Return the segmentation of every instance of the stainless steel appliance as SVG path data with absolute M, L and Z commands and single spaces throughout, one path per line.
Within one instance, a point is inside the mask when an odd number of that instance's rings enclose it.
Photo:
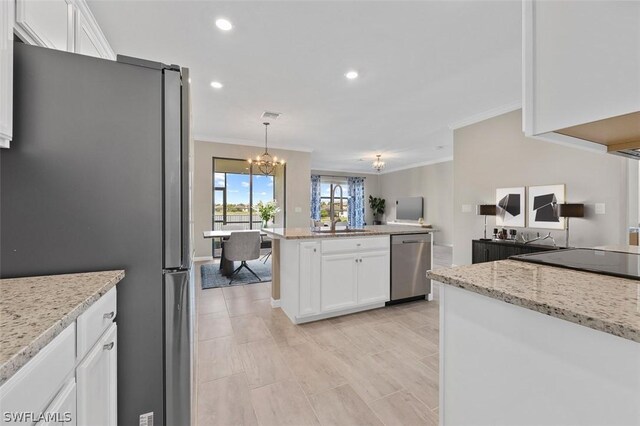
M 0 277 L 12 277 L 116 269 L 124 269 L 127 277 L 118 285 L 118 425 L 138 425 L 140 414 L 153 412 L 155 425 L 187 425 L 191 423 L 192 341 L 191 304 L 192 287 L 188 216 L 189 100 L 188 69 L 125 57 L 112 61 L 15 43 L 14 138 L 11 148 L 0 151 L 0 233 Z
M 431 280 L 426 277 L 426 272 L 431 269 L 432 261 L 432 236 L 428 232 L 423 234 L 391 235 L 391 303 L 395 302 L 422 298 L 431 293 Z
M 567 250 L 553 251 L 513 256 L 510 259 L 545 265 L 565 268 L 619 277 L 640 280 L 640 255 L 636 253 L 621 252 L 592 249 L 565 249 Z

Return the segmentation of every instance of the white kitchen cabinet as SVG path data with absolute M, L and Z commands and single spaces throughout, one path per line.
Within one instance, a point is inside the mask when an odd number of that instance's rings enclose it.
M 357 305 L 358 269 L 359 256 L 354 253 L 348 253 L 344 254 L 338 254 L 322 255 L 321 292 L 321 312 L 327 312 L 349 308 L 353 307 Z
M 76 383 L 75 378 L 72 378 L 65 386 L 46 410 L 47 415 L 54 416 L 46 420 L 36 423 L 36 426 L 77 426 L 76 391 Z
M 117 326 L 114 322 L 76 369 L 77 385 L 77 417 L 79 425 L 108 426 L 117 424 Z
M 389 251 L 377 251 L 375 252 L 364 252 L 359 255 L 360 261 L 358 262 L 357 293 L 358 304 L 368 304 L 378 302 L 387 302 L 390 298 L 390 255 Z
M 634 112 L 640 110 L 640 2 L 610 1 L 557 1 L 523 0 L 523 47 L 524 51 L 523 76 L 524 85 L 523 122 L 524 131 L 527 136 L 544 135 L 554 140 L 570 142 L 574 139 L 554 132 L 565 128 Z
M 107 59 L 115 60 L 116 56 L 89 8 L 84 0 L 73 0 L 76 7 L 74 36 L 75 46 L 74 51 L 75 53 Z
M 0 148 L 9 148 L 10 142 L 12 138 L 12 125 L 13 117 L 12 113 L 13 93 L 13 39 L 14 13 L 14 3 L 11 1 L 0 1 Z
M 301 323 L 382 307 L 390 299 L 390 236 L 355 237 L 308 240 L 304 241 L 283 239 L 279 240 L 280 275 L 280 306 L 293 323 Z
M 304 242 L 300 244 L 300 277 L 299 306 L 300 316 L 316 314 L 320 313 L 320 291 L 321 253 L 320 255 L 321 246 L 319 242 Z
M 48 48 L 67 51 L 73 51 L 73 21 L 74 13 L 73 6 L 70 0 L 16 0 L 16 32 L 25 42 Z

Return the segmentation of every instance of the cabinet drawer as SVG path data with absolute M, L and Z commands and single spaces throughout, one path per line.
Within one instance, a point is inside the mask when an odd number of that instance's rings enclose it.
M 2 414 L 1 424 L 23 424 L 19 422 L 6 423 L 5 413 L 18 413 L 27 412 L 40 413 L 48 406 L 61 388 L 65 380 L 73 371 L 75 364 L 75 356 L 76 324 L 72 323 L 25 365 L 0 388 L 0 403 Z M 31 421 L 24 424 L 32 424 Z
M 347 252 L 351 252 L 365 250 L 374 250 L 387 249 L 389 248 L 390 240 L 389 236 L 385 236 L 381 237 L 357 238 L 348 237 L 322 241 L 322 253 Z
M 82 359 L 102 334 L 112 323 L 117 313 L 116 306 L 116 288 L 114 287 L 97 301 L 85 312 L 77 318 L 78 346 L 78 359 Z

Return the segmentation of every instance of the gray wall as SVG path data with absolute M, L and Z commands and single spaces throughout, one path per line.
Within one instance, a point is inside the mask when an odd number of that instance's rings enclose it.
M 453 197 L 454 207 L 453 263 L 457 265 L 469 264 L 471 260 L 471 239 L 482 237 L 483 217 L 475 215 L 475 204 L 495 203 L 495 188 L 555 184 L 566 184 L 566 202 L 585 203 L 585 219 L 571 219 L 571 245 L 576 246 L 590 246 L 625 243 L 627 236 L 628 214 L 636 209 L 634 220 L 637 216 L 637 206 L 629 206 L 628 193 L 637 192 L 637 174 L 630 189 L 630 170 L 635 169 L 637 173 L 637 164 L 631 160 L 608 154 L 600 154 L 525 137 L 522 132 L 521 109 L 455 130 L 454 137 Z M 595 215 L 594 203 L 606 203 L 606 215 Z M 564 244 L 564 231 L 551 231 L 558 244 Z M 462 205 L 473 205 L 472 213 L 462 213 Z M 490 217 L 488 223 L 490 228 L 494 228 L 495 218 Z M 549 232 L 546 230 L 522 230 L 526 232 Z
M 397 198 L 402 197 L 422 196 L 424 200 L 425 222 L 432 225 L 440 231 L 434 234 L 434 243 L 444 245 L 452 245 L 453 239 L 453 161 L 432 164 L 380 175 L 379 180 L 379 195 L 386 200 L 386 207 L 385 220 L 390 221 L 395 220 L 396 209 L 395 202 Z
M 243 159 L 253 157 L 262 152 L 260 147 L 200 141 L 195 141 L 195 169 L 193 181 L 193 211 L 195 235 L 195 257 L 211 256 L 211 241 L 203 238 L 203 231 L 212 229 L 211 217 L 212 213 L 212 157 Z M 310 154 L 306 152 L 273 149 L 269 152 L 286 161 L 286 204 L 282 210 L 286 210 L 286 227 L 308 227 L 310 214 Z
M 334 176 L 355 177 L 365 177 L 365 202 L 366 206 L 365 213 L 365 220 L 368 225 L 373 224 L 373 215 L 368 203 L 369 194 L 376 197 L 378 193 L 378 189 L 379 175 L 375 174 L 357 173 L 358 172 L 353 173 L 337 172 L 317 170 L 312 170 L 310 174 Z

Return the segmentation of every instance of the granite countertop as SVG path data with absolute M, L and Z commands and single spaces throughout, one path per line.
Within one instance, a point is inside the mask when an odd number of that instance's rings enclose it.
M 429 271 L 426 275 L 431 279 L 525 308 L 634 341 L 640 343 L 640 281 L 633 280 L 543 265 L 539 265 L 512 260 L 504 260 L 451 268 L 446 268 Z
M 424 227 L 408 225 L 371 225 L 365 227 L 363 232 L 314 232 L 309 228 L 266 228 L 262 231 L 275 238 L 282 239 L 311 239 L 363 237 L 381 235 L 404 234 L 420 234 L 437 232 L 437 229 Z
M 125 272 L 121 270 L 110 271 L 5 279 L 0 279 L 0 384 L 2 384 L 24 365 L 97 300 L 124 278 Z

